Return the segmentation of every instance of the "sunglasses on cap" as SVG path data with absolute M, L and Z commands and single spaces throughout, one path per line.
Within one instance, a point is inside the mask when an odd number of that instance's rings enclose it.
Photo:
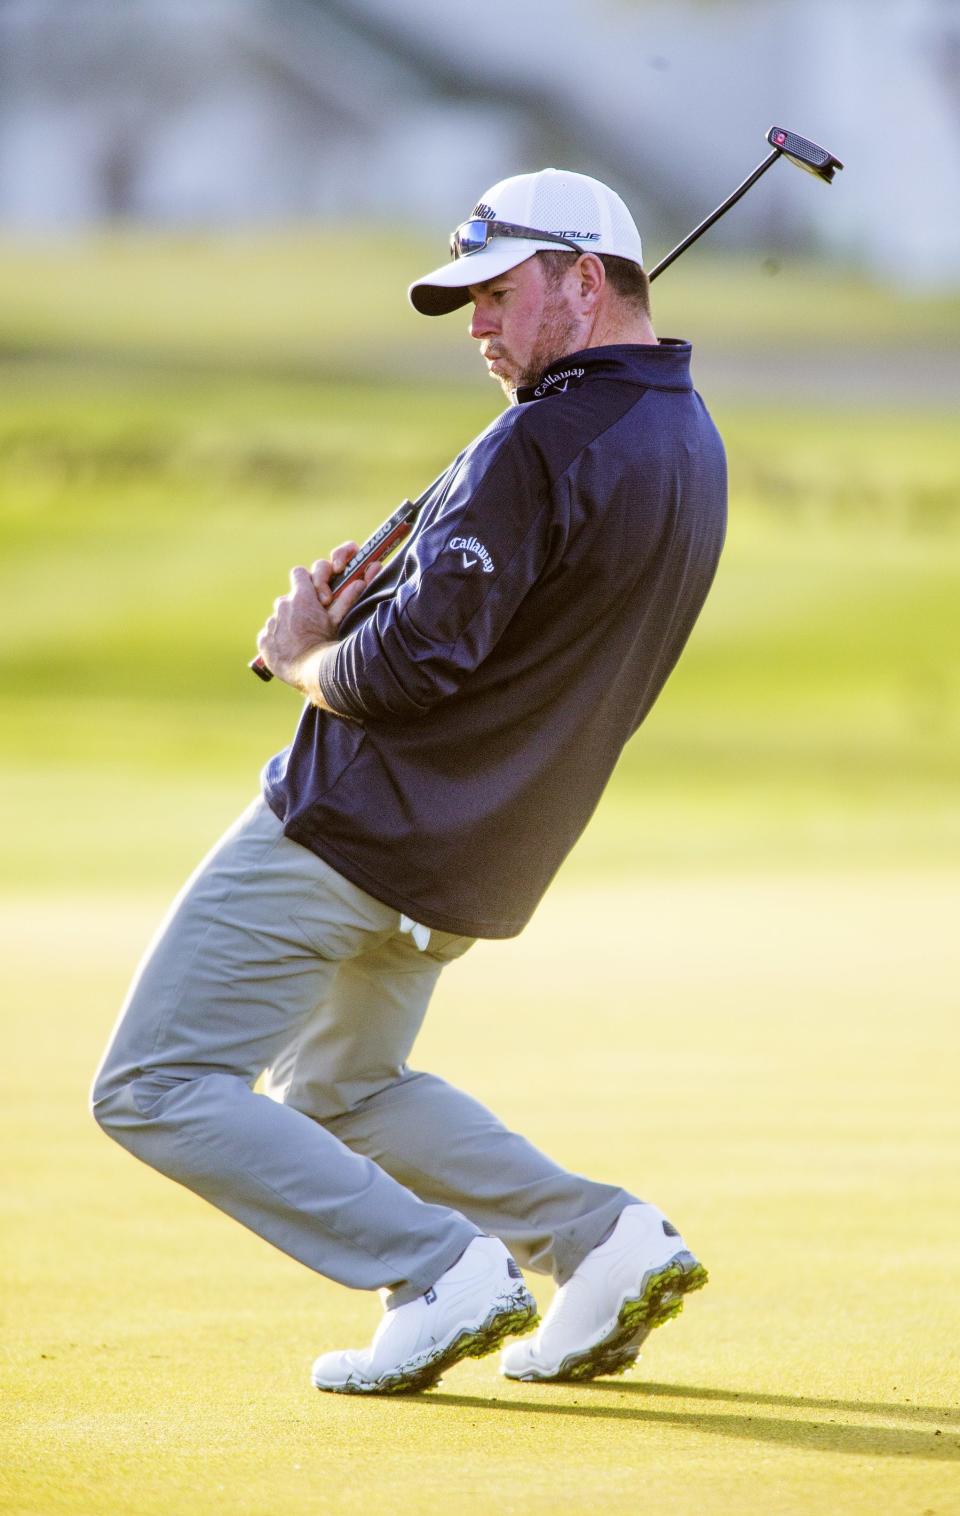
M 468 220 L 456 228 L 450 239 L 450 257 L 455 260 L 475 253 L 483 249 L 493 237 L 509 237 L 558 243 L 580 254 L 584 250 L 568 237 L 511 223 L 476 218 Z

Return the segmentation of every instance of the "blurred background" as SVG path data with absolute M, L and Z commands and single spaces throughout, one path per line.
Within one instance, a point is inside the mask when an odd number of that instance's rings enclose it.
M 169 888 L 256 786 L 259 765 L 288 738 L 297 710 L 286 690 L 262 687 L 245 671 L 254 636 L 293 562 L 308 561 L 345 536 L 363 537 L 404 495 L 414 495 L 500 406 L 457 317 L 427 323 L 406 305 L 406 283 L 444 258 L 448 233 L 496 178 L 550 162 L 606 176 L 634 206 L 651 265 L 765 156 L 767 126 L 780 123 L 824 144 L 848 165 L 830 187 L 780 164 L 655 286 L 657 329 L 695 341 L 694 376 L 729 442 L 732 510 L 727 559 L 692 645 L 570 867 L 576 870 L 956 862 L 960 685 L 957 654 L 960 351 L 960 7 L 946 0 L 884 0 L 880 3 L 604 0 L 586 14 L 571 0 L 450 9 L 429 0 L 136 0 L 2 0 L 0 13 L 0 495 L 7 674 L 1 691 L 5 882 L 15 890 Z
M 0 1472 L 20 1492 L 9 1509 L 51 1512 L 368 1511 L 373 1503 L 446 1512 L 451 1489 L 489 1492 L 471 1511 L 503 1511 L 636 1510 L 627 1469 L 670 1516 L 729 1511 L 915 1512 L 944 1498 L 932 1451 L 956 1458 L 956 1393 L 942 1388 L 957 1248 L 957 906 L 960 877 L 960 5 L 952 0 L 485 0 L 122 0 L 0 0 L 0 604 L 6 653 L 0 700 L 1 1145 L 15 1177 L 3 1239 L 12 1380 L 0 1414 L 15 1430 Z M 502 407 L 458 316 L 431 322 L 413 314 L 405 287 L 446 258 L 448 234 L 499 177 L 553 163 L 605 177 L 635 209 L 650 267 L 764 158 L 772 123 L 818 141 L 846 165 L 831 187 L 780 163 L 654 286 L 656 329 L 694 342 L 693 375 L 729 446 L 731 527 L 717 582 L 683 659 L 530 928 L 513 944 L 482 944 L 446 974 L 416 1058 L 472 1090 L 564 1163 L 658 1197 L 716 1272 L 704 1306 L 650 1362 L 680 1383 L 645 1386 L 637 1421 L 608 1384 L 616 1425 L 541 1416 L 523 1401 L 491 1440 L 488 1364 L 456 1371 L 476 1392 L 440 1427 L 427 1403 L 362 1418 L 300 1402 L 311 1352 L 367 1339 L 376 1303 L 323 1283 L 110 1146 L 86 1115 L 85 1091 L 132 970 L 172 893 L 257 789 L 260 766 L 289 740 L 299 711 L 292 691 L 249 674 L 256 634 L 294 565 L 370 532 L 403 497 L 414 497 Z M 432 1471 L 435 1505 L 398 1495 L 416 1462 Z

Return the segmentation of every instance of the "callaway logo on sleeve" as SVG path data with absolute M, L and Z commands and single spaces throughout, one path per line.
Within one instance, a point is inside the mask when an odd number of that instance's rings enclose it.
M 463 567 L 469 569 L 481 564 L 483 573 L 493 573 L 495 567 L 493 559 L 484 545 L 474 536 L 464 537 L 455 535 L 448 544 L 449 549 L 461 554 Z

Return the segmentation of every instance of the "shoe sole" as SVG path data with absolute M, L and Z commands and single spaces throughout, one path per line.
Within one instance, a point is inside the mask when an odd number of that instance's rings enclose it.
M 540 1319 L 535 1298 L 523 1287 L 509 1298 L 496 1304 L 477 1327 L 464 1329 L 451 1341 L 437 1348 L 415 1366 L 401 1368 L 377 1381 L 349 1381 L 339 1385 L 313 1383 L 318 1390 L 349 1394 L 399 1394 L 421 1392 L 433 1388 L 446 1370 L 465 1358 L 481 1358 L 498 1350 L 509 1336 L 525 1335 L 536 1328 Z
M 523 1382 L 573 1382 L 623 1373 L 635 1363 L 641 1346 L 652 1330 L 677 1316 L 682 1310 L 685 1296 L 704 1287 L 708 1281 L 707 1269 L 690 1253 L 684 1250 L 660 1268 L 649 1271 L 644 1277 L 639 1295 L 626 1298 L 621 1306 L 613 1327 L 597 1342 L 584 1349 L 566 1356 L 553 1373 L 542 1373 L 533 1368 L 521 1374 L 510 1374 L 504 1371 L 506 1377 Z

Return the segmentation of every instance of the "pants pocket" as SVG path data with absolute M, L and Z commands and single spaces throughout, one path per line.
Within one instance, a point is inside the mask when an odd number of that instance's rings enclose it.
M 286 839 L 288 846 L 308 855 L 309 881 L 305 876 L 302 896 L 295 906 L 291 919 L 314 951 L 330 961 L 353 957 L 388 937 L 395 928 L 397 913 L 352 883 L 317 856 L 308 852 L 301 845 Z

